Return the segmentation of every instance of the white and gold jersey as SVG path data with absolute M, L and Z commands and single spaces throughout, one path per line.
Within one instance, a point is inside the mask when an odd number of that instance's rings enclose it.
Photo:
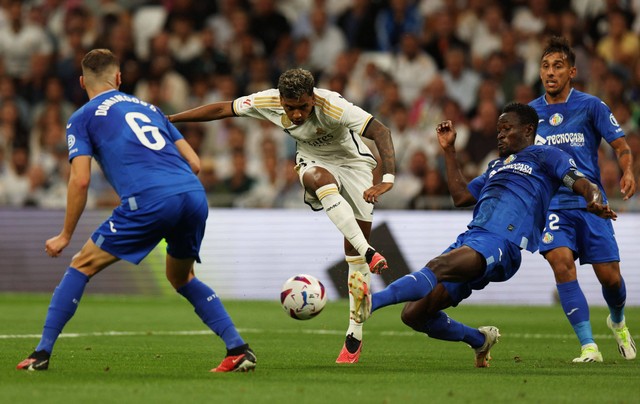
M 314 88 L 315 104 L 313 111 L 302 125 L 295 125 L 289 120 L 280 103 L 280 97 L 278 89 L 271 89 L 238 98 L 233 103 L 234 113 L 238 116 L 247 116 L 270 121 L 280 127 L 297 141 L 297 151 L 306 158 L 329 162 L 338 165 L 358 163 L 365 163 L 373 169 L 376 165 L 376 161 L 371 151 L 362 140 L 362 136 L 369 123 L 373 120 L 372 115 L 346 100 L 338 93 L 323 89 Z

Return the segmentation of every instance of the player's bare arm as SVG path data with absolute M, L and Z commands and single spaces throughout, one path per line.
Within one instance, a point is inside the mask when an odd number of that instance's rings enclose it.
M 615 220 L 617 219 L 617 213 L 611 209 L 609 205 L 603 203 L 603 197 L 597 185 L 583 177 L 576 180 L 572 187 L 574 192 L 583 196 L 587 203 L 587 211 L 603 218 Z
M 200 160 L 197 154 L 193 148 L 189 144 L 186 140 L 182 139 L 176 141 L 175 144 L 178 150 L 181 155 L 189 164 L 193 173 L 197 175 L 200 171 Z
M 45 244 L 45 251 L 49 256 L 54 257 L 59 256 L 69 243 L 72 237 L 78 222 L 86 205 L 91 173 L 91 156 L 76 156 L 71 162 L 71 169 L 67 194 L 67 203 L 64 224 L 62 231 L 57 235 L 47 240 Z
M 375 185 L 365 191 L 363 196 L 365 200 L 371 203 L 377 202 L 377 197 L 392 189 L 393 185 L 393 177 L 389 177 L 391 182 L 385 181 L 384 175 L 395 176 L 395 154 L 390 129 L 376 119 L 373 120 L 364 133 L 363 136 L 374 141 L 378 150 L 380 156 L 383 175 L 383 179 L 381 183 Z
M 205 105 L 181 112 L 176 114 L 168 115 L 167 118 L 171 123 L 184 122 L 199 122 L 217 120 L 234 116 L 232 105 L 233 101 L 223 101 Z
M 636 181 L 633 172 L 633 158 L 630 147 L 623 136 L 615 140 L 610 144 L 615 150 L 619 166 L 622 171 L 622 176 L 620 182 L 620 188 L 623 196 L 623 200 L 627 200 L 634 195 L 636 188 Z
M 457 159 L 455 147 L 456 132 L 451 120 L 441 122 L 436 128 L 439 143 L 444 152 L 447 177 L 447 184 L 455 206 L 458 207 L 471 206 L 477 202 L 467 187 L 468 183 L 464 177 Z

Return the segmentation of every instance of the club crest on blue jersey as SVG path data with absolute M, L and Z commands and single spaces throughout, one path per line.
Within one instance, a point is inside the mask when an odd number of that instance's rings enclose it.
M 619 125 L 618 121 L 616 119 L 613 114 L 612 112 L 609 116 L 609 119 L 612 125 L 618 127 Z
M 548 244 L 552 242 L 553 242 L 554 237 L 552 233 L 550 232 L 545 232 L 543 236 L 542 241 L 544 244 Z
M 67 137 L 68 147 L 70 150 L 75 144 L 76 139 L 75 136 L 73 134 L 69 134 Z
M 510 163 L 514 161 L 516 159 L 516 155 L 513 154 L 509 156 L 504 160 L 504 163 L 505 165 Z
M 549 123 L 553 126 L 557 126 L 561 124 L 562 123 L 564 118 L 563 117 L 560 113 L 554 113 L 549 119 Z

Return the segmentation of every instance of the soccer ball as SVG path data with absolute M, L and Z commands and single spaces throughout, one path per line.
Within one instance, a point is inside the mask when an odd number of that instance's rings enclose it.
M 280 299 L 283 308 L 288 315 L 293 318 L 299 320 L 308 320 L 318 315 L 326 305 L 327 299 L 324 285 L 316 278 L 310 275 L 304 274 L 300 274 L 292 277 L 285 282 L 282 288 Z

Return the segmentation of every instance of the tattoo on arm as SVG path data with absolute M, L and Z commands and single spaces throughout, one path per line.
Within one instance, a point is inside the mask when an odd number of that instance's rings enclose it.
M 395 154 L 390 130 L 384 125 L 374 118 L 365 131 L 363 136 L 374 141 L 378 150 L 380 156 L 382 167 L 382 172 L 386 174 L 395 174 Z

